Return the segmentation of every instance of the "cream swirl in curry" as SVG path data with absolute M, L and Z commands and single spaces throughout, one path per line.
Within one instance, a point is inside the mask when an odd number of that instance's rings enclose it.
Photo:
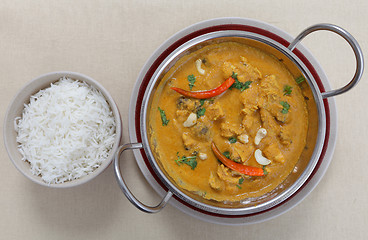
M 207 46 L 182 58 L 163 78 L 159 86 L 162 90 L 155 98 L 149 121 L 150 141 L 155 157 L 171 180 L 180 187 L 208 199 L 219 201 L 237 201 L 247 198 L 260 196 L 277 187 L 292 171 L 306 144 L 308 125 L 308 112 L 304 97 L 295 76 L 290 73 L 283 63 L 273 56 L 259 49 L 235 42 L 226 42 Z M 215 92 L 208 98 L 198 97 L 203 91 L 220 87 L 223 93 Z M 198 94 L 195 97 L 174 91 L 173 87 Z M 216 154 L 214 147 L 222 154 L 221 158 Z M 251 172 L 243 171 L 250 166 Z

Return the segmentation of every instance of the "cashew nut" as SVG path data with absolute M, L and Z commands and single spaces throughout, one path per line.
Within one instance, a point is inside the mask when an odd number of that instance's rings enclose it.
M 237 137 L 239 141 L 240 142 L 244 144 L 248 143 L 249 142 L 249 138 L 247 134 L 243 134 Z
M 190 114 L 187 119 L 183 124 L 184 127 L 190 127 L 196 124 L 197 120 L 197 115 L 194 113 L 190 113 Z
M 205 71 L 206 70 L 202 69 L 201 64 L 202 64 L 202 60 L 201 59 L 197 59 L 195 62 L 195 66 L 196 66 L 198 72 L 202 75 L 206 74 L 205 73 Z
M 267 130 L 263 128 L 260 128 L 257 133 L 255 137 L 254 143 L 256 144 L 254 145 L 259 145 L 260 141 L 267 135 Z
M 201 160 L 206 160 L 207 158 L 207 154 L 203 153 L 199 153 L 198 156 Z
M 263 156 L 262 153 L 262 151 L 258 149 L 255 152 L 255 158 L 258 163 L 262 165 L 267 165 L 271 163 L 271 161 Z

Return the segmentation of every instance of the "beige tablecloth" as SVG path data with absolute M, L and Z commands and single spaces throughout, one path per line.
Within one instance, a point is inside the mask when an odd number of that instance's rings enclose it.
M 288 0 L 282 1 L 243 1 L 189 0 L 184 1 L 68 0 L 0 0 L 0 84 L 2 92 L 0 96 L 0 110 L 2 123 L 8 105 L 15 94 L 27 81 L 44 73 L 60 70 L 81 72 L 98 80 L 112 95 L 119 107 L 124 125 L 123 130 L 123 142 L 128 142 L 128 107 L 133 86 L 140 70 L 153 51 L 170 36 L 183 28 L 199 21 L 219 17 L 244 17 L 258 19 L 274 25 L 295 36 L 307 26 L 322 22 L 334 23 L 347 29 L 359 42 L 365 54 L 368 47 L 368 2 L 363 0 L 351 1 L 319 1 L 315 0 L 301 1 Z M 366 110 L 368 83 L 364 74 L 361 83 L 349 93 L 336 97 L 338 112 L 338 137 L 335 153 L 329 169 L 319 185 L 301 204 L 279 217 L 263 223 L 235 227 L 216 225 L 198 220 L 183 213 L 170 205 L 158 214 L 151 215 L 140 212 L 124 196 L 116 183 L 111 166 L 101 175 L 87 184 L 71 189 L 51 189 L 34 184 L 19 173 L 8 158 L 2 137 L 0 147 L 1 154 L 0 183 L 0 239 L 210 239 L 367 239 L 368 212 L 367 203 L 368 196 L 367 185 L 368 180 L 367 163 L 368 114 Z M 310 36 L 303 42 L 319 60 L 334 87 L 341 86 L 350 80 L 355 68 L 354 57 L 348 45 L 333 33 L 320 32 Z M 160 199 L 143 177 L 132 156 L 128 154 L 123 162 L 124 170 L 128 183 L 139 198 L 151 205 Z

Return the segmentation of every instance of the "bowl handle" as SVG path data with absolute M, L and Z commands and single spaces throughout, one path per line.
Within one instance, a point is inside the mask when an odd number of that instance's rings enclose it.
M 338 26 L 325 23 L 314 25 L 306 29 L 297 36 L 294 40 L 288 47 L 289 51 L 293 51 L 297 44 L 305 37 L 311 33 L 320 30 L 325 30 L 333 32 L 341 36 L 348 42 L 352 49 L 355 55 L 356 61 L 356 70 L 354 76 L 350 82 L 346 85 L 338 89 L 333 90 L 321 93 L 322 94 L 322 98 L 326 98 L 338 95 L 344 93 L 348 91 L 352 88 L 358 83 L 362 76 L 364 68 L 364 63 L 362 51 L 358 43 L 350 33 L 343 29 Z
M 131 192 L 127 186 L 121 174 L 120 167 L 120 163 L 119 159 L 121 154 L 126 150 L 131 149 L 139 149 L 144 147 L 141 143 L 129 143 L 123 145 L 119 147 L 117 152 L 115 153 L 114 166 L 114 170 L 117 181 L 121 189 L 130 202 L 143 212 L 151 213 L 155 213 L 159 212 L 162 208 L 164 208 L 167 202 L 169 201 L 173 194 L 169 191 L 168 191 L 166 195 L 161 202 L 157 205 L 152 207 L 153 206 L 148 206 L 139 201 Z

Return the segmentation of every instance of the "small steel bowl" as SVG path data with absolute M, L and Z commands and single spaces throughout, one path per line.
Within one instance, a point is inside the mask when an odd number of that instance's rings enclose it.
M 117 107 L 113 99 L 106 89 L 99 83 L 95 80 L 85 75 L 74 72 L 63 71 L 59 72 L 53 72 L 42 75 L 28 82 L 15 96 L 11 102 L 7 110 L 4 123 L 4 131 L 3 135 L 5 144 L 9 157 L 17 169 L 26 177 L 36 183 L 45 186 L 55 188 L 65 188 L 77 186 L 87 182 L 95 178 L 109 166 L 120 143 L 121 135 L 121 118 Z M 29 103 L 30 97 L 42 89 L 49 87 L 51 83 L 58 81 L 62 77 L 68 77 L 76 80 L 83 81 L 99 90 L 104 96 L 110 106 L 114 116 L 116 125 L 116 135 L 114 144 L 107 159 L 102 162 L 101 166 L 91 173 L 78 179 L 58 184 L 49 184 L 43 181 L 41 177 L 33 175 L 30 170 L 30 164 L 22 160 L 22 156 L 18 150 L 18 144 L 16 140 L 17 134 L 14 128 L 14 119 L 21 116 L 25 104 Z
M 212 218 L 237 219 L 243 219 L 239 222 L 247 223 L 246 219 L 278 208 L 298 194 L 313 177 L 325 154 L 330 131 L 330 118 L 327 98 L 341 94 L 349 90 L 359 82 L 363 72 L 363 55 L 358 43 L 350 34 L 340 27 L 330 24 L 317 24 L 306 29 L 290 42 L 281 37 L 285 33 L 268 24 L 256 20 L 235 18 L 223 18 L 210 20 L 193 25 L 179 32 L 165 42 L 149 59 L 139 75 L 132 99 L 129 120 L 131 139 L 137 141 L 120 146 L 114 159 L 114 168 L 117 181 L 120 187 L 126 196 L 136 207 L 145 212 L 152 213 L 160 211 L 170 199 L 174 198 L 188 209 L 187 213 L 196 212 L 202 214 L 200 218 L 204 220 L 206 215 Z M 165 172 L 156 158 L 151 148 L 150 137 L 148 133 L 150 116 L 149 111 L 152 107 L 154 96 L 161 93 L 158 86 L 163 76 L 181 57 L 209 44 L 223 41 L 232 41 L 243 42 L 251 46 L 258 47 L 272 54 L 284 62 L 291 72 L 300 74 L 304 76 L 313 94 L 315 109 L 319 119 L 311 119 L 316 128 L 317 138 L 309 146 L 312 150 L 308 158 L 300 159 L 296 166 L 298 170 L 290 174 L 281 185 L 269 193 L 260 197 L 235 203 L 208 201 L 178 187 Z M 309 61 L 315 62 L 313 57 L 300 45 L 300 41 L 309 34 L 319 30 L 325 30 L 334 32 L 344 38 L 352 48 L 356 58 L 356 71 L 352 80 L 345 86 L 337 90 L 325 91 L 321 80 L 326 78 L 319 64 L 316 69 Z M 121 173 L 119 159 L 121 154 L 128 149 L 135 149 L 135 155 L 144 159 L 144 168 L 148 169 L 153 178 L 166 192 L 161 202 L 156 206 L 147 206 L 134 197 L 125 183 Z M 285 207 L 282 211 L 273 214 L 275 217 L 290 207 Z M 280 31 L 280 35 L 273 33 Z

